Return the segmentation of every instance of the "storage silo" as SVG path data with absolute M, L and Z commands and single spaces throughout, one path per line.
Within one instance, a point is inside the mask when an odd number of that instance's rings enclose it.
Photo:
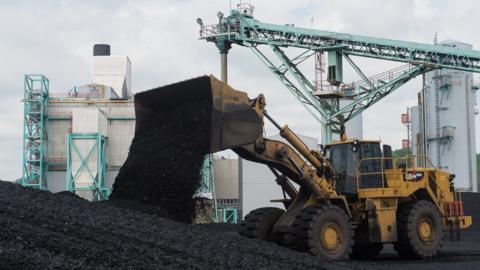
M 348 138 L 363 139 L 363 118 L 362 113 L 361 113 L 356 116 L 350 120 L 346 122 L 345 126 L 345 130 Z M 340 106 L 341 108 L 346 106 L 352 103 L 354 101 L 351 99 L 346 98 L 340 100 Z M 334 137 L 334 139 L 339 139 L 335 137 Z
M 425 106 L 427 150 L 427 155 L 431 163 L 438 168 L 455 174 L 455 185 L 457 189 L 468 191 L 477 191 L 475 140 L 475 124 L 474 120 L 475 112 L 475 93 L 476 89 L 473 86 L 473 74 L 470 72 L 445 69 L 440 69 L 425 74 Z M 456 47 L 466 49 L 472 49 L 472 45 L 452 40 L 443 41 L 438 45 Z M 417 117 L 414 121 L 421 121 L 421 117 Z
M 420 106 L 416 106 L 410 107 L 411 132 L 411 139 L 410 137 L 411 143 L 411 147 L 412 155 L 416 156 L 421 155 L 422 155 L 423 152 L 421 148 L 422 148 L 422 143 L 420 127 L 421 125 L 421 121 L 419 121 L 420 117 Z
M 350 120 L 345 123 L 345 131 L 348 138 L 357 139 L 361 140 L 362 138 L 363 140 L 363 118 L 362 113 L 361 113 L 356 116 Z M 353 101 L 352 99 L 348 98 L 343 98 L 339 100 L 340 108 L 342 108 L 352 103 Z M 336 141 L 340 140 L 340 135 L 333 132 L 332 136 L 332 140 Z M 321 129 L 322 142 L 325 137 L 325 131 L 323 127 Z

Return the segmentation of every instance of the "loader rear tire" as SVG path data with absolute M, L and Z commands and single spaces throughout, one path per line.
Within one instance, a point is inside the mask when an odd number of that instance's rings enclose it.
M 398 255 L 404 258 L 412 258 L 429 259 L 436 256 L 442 245 L 444 236 L 441 216 L 439 210 L 431 202 L 425 201 L 410 202 L 402 206 L 397 213 L 398 238 L 398 242 L 394 243 L 394 249 L 397 251 Z
M 263 208 L 259 208 L 250 212 L 245 218 L 242 222 L 240 227 L 239 234 L 246 237 L 260 239 L 266 241 L 276 241 L 277 236 L 272 232 L 273 227 L 278 220 L 284 213 L 285 211 L 281 209 L 272 207 L 265 207 Z
M 296 218 L 292 226 L 291 233 L 294 239 L 295 249 L 308 252 L 313 255 L 326 260 L 340 260 L 347 259 L 352 252 L 353 238 L 353 229 L 351 224 L 349 218 L 341 208 L 333 205 L 315 205 L 304 208 Z

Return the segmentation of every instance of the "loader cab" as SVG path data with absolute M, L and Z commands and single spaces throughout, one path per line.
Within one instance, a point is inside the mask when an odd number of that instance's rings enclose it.
M 336 173 L 336 189 L 338 193 L 346 195 L 348 197 L 356 197 L 357 191 L 357 177 L 360 172 L 361 176 L 358 179 L 358 188 L 375 188 L 382 187 L 382 173 L 384 169 L 391 168 L 391 152 L 391 147 L 385 144 L 383 154 L 379 141 L 347 140 L 332 143 L 323 147 L 323 154 L 329 161 L 333 167 Z M 382 157 L 386 157 L 387 162 L 383 162 L 383 169 L 382 166 Z

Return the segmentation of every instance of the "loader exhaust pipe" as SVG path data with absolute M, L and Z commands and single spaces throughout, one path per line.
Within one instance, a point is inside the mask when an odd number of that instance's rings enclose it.
M 245 92 L 235 90 L 225 83 L 211 75 L 209 76 L 203 76 L 157 88 L 136 94 L 134 99 L 136 118 L 136 123 L 135 134 L 155 115 L 196 101 L 207 100 L 210 108 L 211 113 L 205 117 L 210 117 L 210 131 L 211 135 L 210 148 L 211 153 L 248 144 L 253 142 L 262 134 L 263 128 L 263 121 L 252 107 L 253 103 Z

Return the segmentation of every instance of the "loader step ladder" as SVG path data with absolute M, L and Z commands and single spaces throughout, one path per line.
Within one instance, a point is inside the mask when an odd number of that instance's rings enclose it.
M 447 222 L 448 230 L 449 228 L 450 241 L 459 241 L 460 239 L 460 217 L 464 216 L 463 206 L 463 202 L 460 200 L 455 200 L 457 201 L 447 202 L 446 207 L 446 212 L 448 217 Z

